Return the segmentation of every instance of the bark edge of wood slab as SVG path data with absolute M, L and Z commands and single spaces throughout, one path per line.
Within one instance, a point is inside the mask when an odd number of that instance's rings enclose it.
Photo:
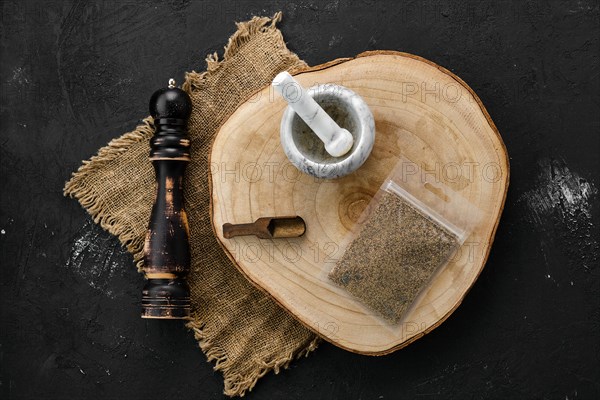
M 187 319 L 190 315 L 190 297 L 189 288 L 185 278 L 190 269 L 189 226 L 184 206 L 183 179 L 186 166 L 190 159 L 190 141 L 187 135 L 187 122 L 191 114 L 192 104 L 188 95 L 181 89 L 174 87 L 174 81 L 170 80 L 168 88 L 160 89 L 152 95 L 149 108 L 155 124 L 155 134 L 150 141 L 150 159 L 155 170 L 156 182 L 155 200 L 152 209 L 144 246 L 144 259 L 143 270 L 147 280 L 142 291 L 142 318 L 167 319 Z
M 306 326 L 328 341 L 346 350 L 369 355 L 387 354 L 406 346 L 439 326 L 458 307 L 485 265 L 504 205 L 509 181 L 509 165 L 506 149 L 497 129 L 481 101 L 468 85 L 450 71 L 418 56 L 394 51 L 370 51 L 353 58 L 340 59 L 299 71 L 294 77 L 303 85 L 333 83 L 345 86 L 358 93 L 373 111 L 376 125 L 376 139 L 372 154 L 362 167 L 350 175 L 336 180 L 320 180 L 296 171 L 286 158 L 279 142 L 279 123 L 286 105 L 282 99 L 270 96 L 268 86 L 256 93 L 238 108 L 220 128 L 213 142 L 209 162 L 224 169 L 224 177 L 217 171 L 210 174 L 212 224 L 219 243 L 237 268 L 257 287 L 265 292 Z M 391 328 L 382 324 L 350 295 L 327 280 L 327 273 L 343 250 L 344 241 L 363 210 L 393 167 L 401 154 L 463 196 L 481 210 L 484 217 L 451 262 L 435 276 L 397 326 Z M 264 241 L 252 236 L 224 239 L 221 228 L 226 221 L 252 220 L 262 215 L 302 215 L 310 229 L 300 238 Z M 227 175 L 233 170 L 245 179 L 233 179 Z

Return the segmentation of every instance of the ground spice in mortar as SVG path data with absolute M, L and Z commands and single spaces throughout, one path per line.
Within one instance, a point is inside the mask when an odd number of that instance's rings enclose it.
M 390 323 L 397 323 L 423 287 L 430 279 L 437 268 L 449 258 L 459 245 L 458 237 L 396 194 L 384 192 L 380 200 L 359 232 L 329 275 L 330 279 L 356 297 Z

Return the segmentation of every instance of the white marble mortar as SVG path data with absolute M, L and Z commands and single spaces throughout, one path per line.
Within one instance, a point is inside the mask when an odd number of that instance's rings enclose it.
M 312 86 L 307 92 L 336 122 L 339 126 L 346 129 L 352 134 L 354 142 L 349 152 L 342 157 L 334 157 L 328 154 L 323 143 L 301 118 L 288 106 L 283 115 L 280 127 L 280 138 L 283 149 L 290 162 L 302 172 L 319 178 L 330 179 L 338 178 L 349 174 L 356 170 L 366 161 L 372 150 L 375 137 L 375 125 L 372 113 L 367 105 L 361 97 L 353 91 L 343 86 L 332 84 Z

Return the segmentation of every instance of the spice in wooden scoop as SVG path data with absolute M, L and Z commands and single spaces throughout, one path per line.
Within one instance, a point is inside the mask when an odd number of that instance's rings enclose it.
M 345 289 L 390 323 L 397 323 L 439 266 L 448 261 L 459 245 L 458 236 L 433 220 L 402 197 L 386 191 L 359 232 L 329 275 L 333 282 Z
M 306 228 L 304 220 L 298 216 L 289 217 L 266 217 L 258 218 L 254 223 L 236 224 L 227 223 L 223 224 L 223 236 L 228 239 L 236 236 L 253 235 L 263 239 L 282 238 L 287 238 L 298 237 L 304 234 Z

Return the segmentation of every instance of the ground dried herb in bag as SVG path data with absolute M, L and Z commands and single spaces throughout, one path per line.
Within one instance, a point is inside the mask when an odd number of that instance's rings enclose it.
M 345 289 L 387 322 L 393 324 L 398 323 L 403 315 L 422 289 L 430 280 L 437 268 L 446 262 L 460 245 L 458 236 L 437 222 L 403 198 L 395 194 L 385 191 L 382 195 L 364 224 L 339 261 L 329 274 L 329 278 L 339 286 Z

